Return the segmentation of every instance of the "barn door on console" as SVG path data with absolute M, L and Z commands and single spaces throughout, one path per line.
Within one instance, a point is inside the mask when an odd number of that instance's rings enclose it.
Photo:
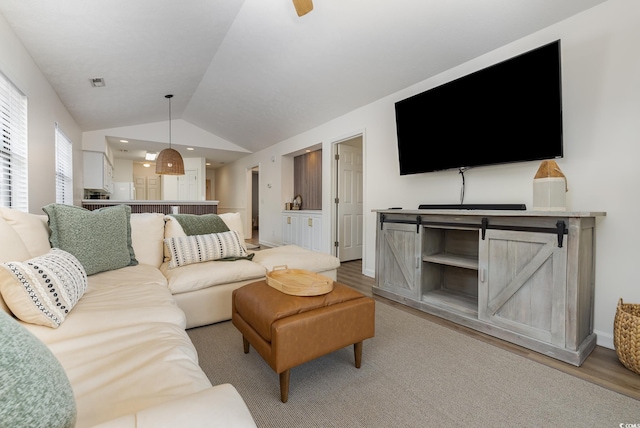
M 376 262 L 376 278 L 377 286 L 409 298 L 418 299 L 421 291 L 421 267 L 422 263 L 420 249 L 423 228 L 410 224 L 384 223 L 382 229 L 378 231 L 378 258 Z
M 487 230 L 485 240 L 480 240 L 479 261 L 478 317 L 482 320 L 548 343 L 564 346 L 565 340 L 565 324 L 567 244 L 559 248 L 557 236 L 553 234 L 517 231 Z

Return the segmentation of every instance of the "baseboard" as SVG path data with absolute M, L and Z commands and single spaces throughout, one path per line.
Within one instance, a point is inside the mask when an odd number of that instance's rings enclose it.
M 364 275 L 368 277 L 375 278 L 375 271 L 370 269 L 366 269 L 366 267 L 363 272 L 363 276 Z
M 596 342 L 598 346 L 600 346 L 614 350 L 615 349 L 613 339 L 613 335 L 611 334 L 598 331 L 593 331 L 595 332 L 597 336 L 597 340 Z
M 269 242 L 270 241 L 259 240 L 259 245 L 262 247 L 277 247 L 281 246 L 281 244 Z

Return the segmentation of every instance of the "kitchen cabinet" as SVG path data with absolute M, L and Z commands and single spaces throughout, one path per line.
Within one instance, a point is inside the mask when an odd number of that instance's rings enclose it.
M 106 155 L 102 152 L 84 151 L 83 154 L 84 189 L 109 193 L 111 193 L 113 189 L 113 168 Z

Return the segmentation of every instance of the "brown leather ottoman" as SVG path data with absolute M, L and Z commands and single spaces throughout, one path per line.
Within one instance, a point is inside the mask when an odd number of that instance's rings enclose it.
M 334 281 L 334 288 L 330 293 L 318 296 L 302 297 L 285 294 L 267 285 L 265 281 L 259 281 L 234 290 L 232 297 L 232 323 L 242 334 L 245 354 L 249 352 L 249 345 L 252 345 L 273 370 L 280 375 L 281 402 L 287 402 L 289 385 L 290 369 L 294 367 L 352 344 L 354 345 L 355 365 L 359 369 L 361 362 L 363 340 L 374 337 L 375 319 L 375 300 Z

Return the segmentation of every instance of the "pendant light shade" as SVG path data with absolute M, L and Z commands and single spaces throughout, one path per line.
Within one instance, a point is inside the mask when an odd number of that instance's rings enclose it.
M 184 162 L 179 152 L 171 148 L 171 99 L 174 95 L 167 95 L 165 96 L 169 101 L 169 148 L 161 151 L 156 160 L 156 174 L 163 175 L 184 175 Z
M 180 153 L 174 149 L 170 148 L 161 151 L 158 156 L 156 162 L 156 174 L 173 175 L 184 175 L 184 163 Z

